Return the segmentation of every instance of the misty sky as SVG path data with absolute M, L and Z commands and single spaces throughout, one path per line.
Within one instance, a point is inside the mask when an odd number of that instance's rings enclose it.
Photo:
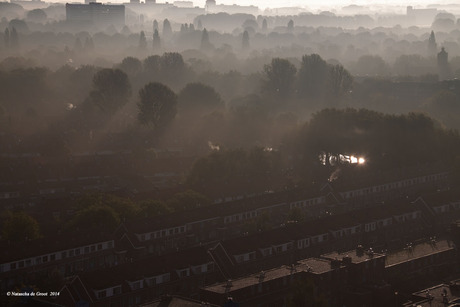
M 264 0 L 215 0 L 219 4 L 228 4 L 251 5 L 255 5 L 264 8 L 268 7 L 272 8 L 277 7 L 284 7 L 295 6 L 311 8 L 324 7 L 330 6 L 331 7 L 340 7 L 353 4 L 360 5 L 381 5 L 385 4 L 390 5 L 405 6 L 409 5 L 418 6 L 425 6 L 434 3 L 448 3 L 449 1 L 417 0 L 415 1 L 411 0 L 407 1 L 387 0 L 313 0 L 307 1 L 303 0 L 272 0 L 268 1 Z M 194 4 L 202 7 L 205 0 L 200 1 L 193 0 Z M 156 1 L 159 2 L 163 2 L 160 0 Z M 456 1 L 450 1 L 452 3 Z

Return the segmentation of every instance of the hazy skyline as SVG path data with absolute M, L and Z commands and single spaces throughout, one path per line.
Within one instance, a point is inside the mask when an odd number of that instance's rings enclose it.
M 225 4 L 230 5 L 234 4 L 241 5 L 255 5 L 262 9 L 266 8 L 287 7 L 326 8 L 324 7 L 339 8 L 344 6 L 353 5 L 372 6 L 383 5 L 400 6 L 404 7 L 408 5 L 412 5 L 418 7 L 436 3 L 443 4 L 451 3 L 454 1 L 445 1 L 421 0 L 415 1 L 379 0 L 372 0 L 368 1 L 364 0 L 328 0 L 320 1 L 284 0 L 262 1 L 264 0 L 216 0 L 217 4 Z M 193 0 L 194 4 L 198 6 L 203 6 L 206 0 L 199 1 Z M 162 0 L 157 2 L 163 2 Z
M 324 10 L 328 9 L 332 10 L 336 9 L 338 10 L 346 6 L 355 5 L 371 7 L 390 6 L 403 9 L 409 5 L 413 6 L 417 8 L 422 8 L 432 4 L 455 4 L 454 1 L 448 0 L 440 0 L 436 1 L 430 0 L 411 0 L 407 1 L 389 0 L 326 0 L 322 1 L 284 0 L 262 1 L 264 0 L 216 0 L 216 4 L 234 5 L 232 4 L 246 6 L 253 5 L 261 8 L 259 9 L 289 7 L 300 7 L 315 10 L 321 9 Z M 205 6 L 206 0 L 181 0 L 184 1 L 192 1 L 194 6 L 203 7 Z M 130 1 L 126 0 L 98 0 L 98 2 L 107 3 L 126 3 Z M 179 0 L 157 0 L 157 3 L 172 3 Z M 83 0 L 68 1 L 64 0 L 57 0 L 57 2 L 83 2 Z M 41 0 L 47 2 L 55 2 L 51 0 Z M 141 2 L 145 2 L 145 0 L 140 0 Z

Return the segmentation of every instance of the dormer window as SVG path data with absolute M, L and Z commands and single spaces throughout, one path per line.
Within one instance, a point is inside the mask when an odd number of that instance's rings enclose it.
M 98 299 L 101 299 L 106 297 L 106 290 L 102 290 L 100 291 L 99 291 L 97 295 Z

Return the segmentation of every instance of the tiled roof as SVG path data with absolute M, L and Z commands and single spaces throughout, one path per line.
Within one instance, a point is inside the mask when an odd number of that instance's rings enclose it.
M 278 244 L 286 243 L 298 239 L 327 233 L 331 230 L 335 230 L 350 227 L 384 218 L 391 218 L 396 215 L 408 213 L 419 209 L 418 205 L 405 200 L 380 205 L 343 214 L 337 215 L 327 216 L 317 220 L 291 224 L 287 224 L 286 226 L 246 236 L 230 239 L 222 242 L 222 244 L 230 254 L 234 255 L 257 250 L 259 248 L 267 247 Z
M 134 281 L 167 273 L 177 270 L 187 268 L 191 266 L 205 264 L 213 261 L 207 252 L 204 248 L 199 247 L 160 256 L 151 257 L 136 261 L 122 264 L 114 267 L 83 273 L 79 275 L 82 280 L 88 289 L 94 289 L 98 290 L 116 286 L 122 284 L 125 280 Z
M 9 244 L 5 241 L 1 241 L 0 246 L 0 263 L 7 263 L 9 262 L 52 253 L 80 247 L 107 241 L 113 240 L 113 236 L 108 233 L 83 233 L 73 232 L 70 234 L 68 233 L 56 235 L 41 239 L 33 240 L 26 243 L 17 243 Z
M 452 190 L 443 191 L 439 191 L 434 193 L 425 194 L 420 197 L 420 198 L 424 200 L 427 205 L 432 206 L 437 206 L 441 205 L 455 201 L 459 201 L 460 199 L 460 191 L 452 189 Z
M 152 302 L 140 305 L 140 307 L 217 307 L 217 305 L 211 304 L 204 302 L 193 300 L 188 298 L 184 298 L 176 296 L 166 296 Z
M 204 288 L 205 290 L 222 294 L 230 291 L 235 291 L 264 282 L 281 278 L 295 274 L 301 273 L 322 274 L 331 271 L 330 261 L 316 258 L 310 258 L 299 261 L 296 265 L 290 266 L 284 265 L 280 267 L 250 275 L 237 279 L 226 282 L 215 284 Z

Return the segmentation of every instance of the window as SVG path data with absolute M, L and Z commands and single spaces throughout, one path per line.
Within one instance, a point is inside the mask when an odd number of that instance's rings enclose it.
M 75 254 L 76 256 L 80 255 L 80 249 L 75 249 Z
M 98 244 L 97 246 L 97 250 L 102 250 L 102 244 Z
M 11 263 L 10 265 L 10 269 L 13 270 L 17 269 L 16 268 L 16 263 Z
M 69 257 L 73 257 L 74 255 L 74 250 L 70 250 L 69 253 Z
M 63 259 L 67 257 L 67 251 L 63 251 L 65 252 L 61 252 L 61 259 Z
M 113 294 L 116 295 L 121 294 L 121 286 L 116 286 L 118 287 L 114 287 L 113 290 Z
M 180 272 L 180 276 L 183 277 L 187 277 L 188 275 L 188 270 L 183 270 Z
M 138 282 L 134 282 L 132 285 L 132 289 L 135 290 L 140 288 L 140 281 L 136 281 Z
M 94 252 L 96 250 L 96 246 L 94 245 L 92 245 L 91 248 L 91 252 Z
M 43 256 L 42 259 L 43 262 L 47 262 L 48 260 L 48 256 Z
M 113 241 L 109 241 L 108 244 L 108 248 L 113 248 Z
M 19 261 L 18 263 L 18 267 L 21 268 L 25 267 L 24 266 L 24 261 Z
M 88 246 L 84 248 L 84 252 L 85 254 L 89 253 L 89 249 L 90 250 Z
M 106 297 L 106 290 L 101 290 L 103 291 L 99 291 L 98 294 L 98 298 L 101 299 Z
M 50 261 L 54 261 L 56 259 L 56 255 L 55 254 L 51 254 L 53 255 L 50 255 Z

